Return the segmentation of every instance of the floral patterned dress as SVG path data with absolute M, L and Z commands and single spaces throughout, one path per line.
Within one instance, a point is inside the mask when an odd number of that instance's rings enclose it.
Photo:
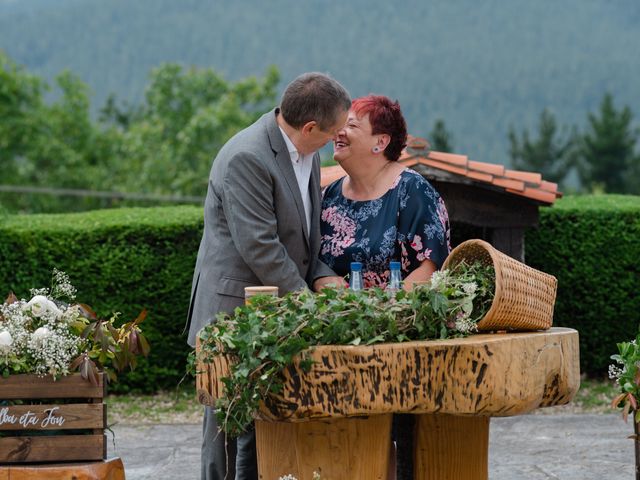
M 443 200 L 429 182 L 416 172 L 407 168 L 398 177 L 390 189 L 381 197 L 373 200 L 357 201 L 345 198 L 342 193 L 343 177 L 329 185 L 325 190 L 323 196 L 321 220 L 321 245 L 320 258 L 340 276 L 349 275 L 351 261 L 363 262 L 364 288 L 376 286 L 384 288 L 389 280 L 389 264 L 391 260 L 401 261 L 403 279 L 427 259 L 432 260 L 439 269 L 450 251 L 450 232 L 448 214 Z

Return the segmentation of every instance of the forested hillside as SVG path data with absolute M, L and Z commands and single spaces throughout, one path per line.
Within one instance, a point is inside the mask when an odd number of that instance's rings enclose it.
M 213 68 L 233 81 L 250 75 L 263 76 L 270 64 L 281 70 L 281 90 L 288 79 L 306 70 L 328 71 L 345 84 L 354 97 L 371 92 L 382 93 L 399 99 L 409 120 L 410 132 L 425 136 L 438 118 L 443 118 L 452 134 L 455 150 L 479 160 L 500 163 L 508 162 L 508 126 L 534 128 L 541 111 L 547 106 L 561 124 L 584 125 L 587 112 L 595 111 L 605 92 L 610 91 L 618 103 L 629 105 L 634 112 L 640 112 L 640 3 L 636 0 L 563 0 L 483 0 L 410 0 L 399 2 L 376 0 L 241 0 L 134 0 L 0 0 L 0 48 L 31 72 L 49 79 L 67 67 L 93 88 L 92 109 L 96 113 L 110 92 L 129 102 L 140 102 L 150 69 L 166 61 Z

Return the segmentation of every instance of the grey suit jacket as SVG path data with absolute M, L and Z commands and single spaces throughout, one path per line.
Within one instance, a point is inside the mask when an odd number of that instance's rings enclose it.
M 219 311 L 231 312 L 236 307 L 244 303 L 244 288 L 248 286 L 278 286 L 280 295 L 311 285 L 314 279 L 336 274 L 318 259 L 320 244 L 320 211 L 321 205 L 319 156 L 315 154 L 310 180 L 310 189 L 313 212 L 310 233 L 307 228 L 303 203 L 289 153 L 277 123 L 276 109 L 264 115 L 256 122 L 230 139 L 219 152 L 212 166 L 204 208 L 204 232 L 199 249 L 193 278 L 191 299 L 187 323 L 189 327 L 188 343 L 193 347 L 198 330 L 214 320 Z

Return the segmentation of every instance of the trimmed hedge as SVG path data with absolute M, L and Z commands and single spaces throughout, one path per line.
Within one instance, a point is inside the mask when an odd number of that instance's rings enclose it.
M 569 197 L 559 200 L 553 207 L 541 209 L 540 228 L 526 232 L 526 262 L 532 266 L 558 277 L 558 294 L 553 325 L 572 327 L 580 332 L 581 366 L 582 371 L 591 374 L 603 374 L 611 362 L 609 356 L 617 352 L 616 343 L 633 339 L 638 333 L 640 318 L 640 196 L 597 195 L 580 197 Z
M 174 207 L 102 210 L 85 213 L 70 214 L 10 216 L 0 219 L 0 296 L 13 291 L 20 298 L 28 297 L 30 288 L 49 286 L 53 267 L 66 271 L 78 290 L 77 299 L 92 306 L 100 316 L 108 316 L 111 312 L 120 311 L 123 319 L 133 319 L 143 307 L 149 311 L 143 327 L 151 344 L 151 356 L 141 362 L 135 371 L 125 375 L 109 390 L 122 391 L 132 389 L 149 392 L 174 387 L 184 375 L 188 349 L 185 336 L 181 335 L 185 324 L 193 271 L 203 225 L 202 207 Z
M 119 209 L 60 215 L 33 215 L 0 217 L 0 295 L 12 291 L 24 299 L 29 295 L 29 289 L 49 285 L 53 266 L 66 271 L 77 288 L 79 300 L 92 306 L 103 317 L 120 310 L 123 319 L 131 319 L 144 307 L 150 312 L 143 326 L 152 346 L 150 357 L 110 389 L 117 391 L 135 390 L 148 392 L 174 387 L 184 375 L 187 355 L 189 351 L 183 331 L 187 312 L 192 276 L 203 225 L 202 207 L 175 207 Z M 527 232 L 526 245 L 527 264 L 557 276 L 559 283 L 554 324 L 576 328 L 580 332 L 582 370 L 591 373 L 600 373 L 606 369 L 617 342 L 635 338 L 640 318 L 640 279 L 638 263 L 640 259 L 640 197 L 608 196 L 571 197 L 560 200 L 551 208 L 542 208 L 540 228 Z

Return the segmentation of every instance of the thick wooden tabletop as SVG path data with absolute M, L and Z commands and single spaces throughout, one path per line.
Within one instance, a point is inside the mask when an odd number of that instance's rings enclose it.
M 431 413 L 463 415 L 508 416 L 525 413 L 540 407 L 569 403 L 579 388 L 579 356 L 578 331 L 566 328 L 553 328 L 541 332 L 480 334 L 457 339 L 381 344 L 369 346 L 319 346 L 305 352 L 315 363 L 306 373 L 296 363 L 285 372 L 285 385 L 281 395 L 266 402 L 261 412 L 262 418 L 283 421 L 302 421 L 309 418 L 340 417 L 389 413 Z M 224 369 L 217 369 L 221 376 Z

